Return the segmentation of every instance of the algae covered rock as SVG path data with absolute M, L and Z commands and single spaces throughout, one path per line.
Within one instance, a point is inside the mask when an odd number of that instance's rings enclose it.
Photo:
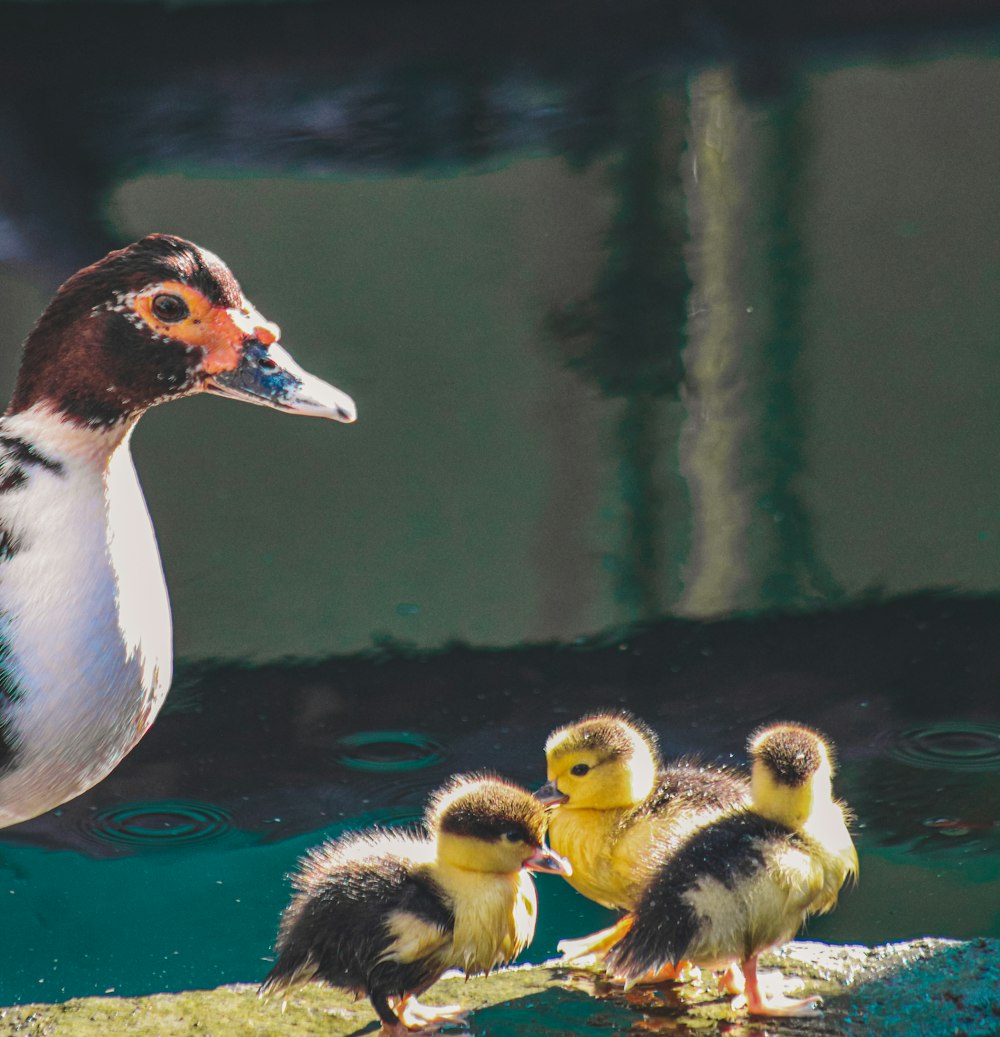
M 823 994 L 823 1011 L 813 1017 L 758 1020 L 733 1011 L 712 984 L 664 984 L 656 988 L 635 988 L 627 994 L 604 981 L 596 971 L 548 964 L 502 970 L 487 978 L 445 977 L 422 998 L 429 1003 L 460 1002 L 471 1010 L 467 1031 L 482 1037 L 548 1037 L 659 1034 L 741 1037 L 903 1037 L 984 1037 L 1000 1033 L 1000 940 L 954 941 L 926 939 L 872 948 L 795 942 L 763 958 L 764 969 L 780 969 L 787 992 Z M 369 1005 L 328 988 L 307 985 L 285 1001 L 260 1001 L 252 984 L 211 990 L 128 998 L 104 997 L 75 999 L 64 1003 L 15 1006 L 0 1010 L 0 1037 L 114 1037 L 119 1034 L 134 1037 L 344 1037 L 377 1032 L 377 1021 Z

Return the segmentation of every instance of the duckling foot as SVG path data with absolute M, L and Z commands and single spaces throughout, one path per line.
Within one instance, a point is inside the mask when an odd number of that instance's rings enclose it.
M 721 991 L 733 995 L 740 995 L 744 994 L 746 987 L 746 982 L 742 971 L 738 965 L 733 964 L 718 976 L 718 984 Z
M 682 961 L 675 965 L 667 965 L 656 971 L 650 971 L 637 978 L 623 981 L 620 977 L 608 976 L 607 981 L 612 984 L 622 983 L 626 993 L 636 986 L 653 986 L 668 982 L 687 983 L 698 984 L 701 979 L 701 970 L 690 962 Z
M 734 1009 L 746 1006 L 749 1015 L 758 1016 L 780 1017 L 785 1016 L 813 1016 L 821 1011 L 820 1006 L 822 999 L 818 996 L 812 996 L 801 999 L 791 999 L 779 994 L 766 998 L 760 997 L 756 999 L 751 998 L 747 995 L 740 995 L 731 1003 Z
M 666 965 L 657 972 L 651 972 L 635 981 L 639 985 L 653 985 L 669 981 L 681 983 L 697 983 L 701 977 L 701 970 L 690 962 L 682 961 L 675 965 Z
M 409 1032 L 433 1032 L 445 1025 L 464 1022 L 468 1014 L 468 1010 L 464 1010 L 458 1005 L 435 1006 L 423 1005 L 414 996 L 403 998 L 395 1008 L 397 1016 Z
M 590 955 L 601 957 L 625 935 L 631 927 L 633 919 L 631 915 L 626 915 L 612 926 L 581 938 L 561 941 L 556 946 L 562 955 L 559 964 L 571 964 Z
M 732 1006 L 735 1010 L 745 1006 L 749 1015 L 778 1017 L 782 1016 L 808 1016 L 817 1014 L 822 999 L 816 996 L 800 999 L 792 999 L 785 997 L 781 992 L 766 994 L 762 991 L 756 967 L 756 957 L 744 962 L 745 992 L 733 1000 Z

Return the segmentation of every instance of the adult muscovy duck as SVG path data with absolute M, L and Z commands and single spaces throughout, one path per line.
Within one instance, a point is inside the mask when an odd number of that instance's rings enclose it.
M 203 391 L 299 414 L 353 422 L 355 405 L 348 395 L 302 370 L 278 343 L 280 331 L 249 303 L 227 266 L 211 252 L 175 236 L 151 235 L 76 273 L 60 288 L 27 339 L 12 401 L 0 422 L 0 827 L 26 820 L 75 797 L 105 777 L 141 738 L 156 716 L 170 685 L 172 665 L 171 615 L 156 540 L 128 447 L 138 417 L 150 406 Z

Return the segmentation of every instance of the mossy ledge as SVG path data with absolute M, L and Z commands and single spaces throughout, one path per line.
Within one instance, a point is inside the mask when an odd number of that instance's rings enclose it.
M 770 1037 L 829 1037 L 836 1035 L 951 1037 L 1000 1033 L 1000 940 L 953 941 L 926 939 L 872 948 L 796 942 L 764 958 L 765 967 L 782 971 L 786 991 L 823 994 L 823 1012 L 814 1017 L 758 1021 L 731 1012 L 727 999 L 692 984 L 637 988 L 627 995 L 608 987 L 592 970 L 549 964 L 503 970 L 488 978 L 445 977 L 424 999 L 429 1003 L 460 1002 L 471 1010 L 468 1032 L 485 1037 L 563 1037 L 568 1034 L 613 1035 L 633 1033 L 763 1035 Z M 252 985 L 233 985 L 212 990 L 129 998 L 99 997 L 76 999 L 61 1004 L 31 1004 L 0 1009 L 0 1037 L 112 1037 L 119 1034 L 135 1037 L 344 1037 L 377 1031 L 376 1020 L 366 1001 L 355 1002 L 341 992 L 317 986 L 303 988 L 289 997 L 283 1011 L 280 1001 L 262 1002 Z

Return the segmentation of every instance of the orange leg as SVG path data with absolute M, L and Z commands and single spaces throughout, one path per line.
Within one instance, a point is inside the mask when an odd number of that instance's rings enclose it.
M 578 939 L 560 941 L 556 947 L 562 953 L 561 963 L 569 964 L 591 954 L 600 957 L 623 938 L 630 929 L 634 921 L 633 914 L 627 914 L 610 927 Z M 667 965 L 655 972 L 650 972 L 626 985 L 628 990 L 635 985 L 655 985 L 659 983 L 671 981 L 686 982 L 697 981 L 700 977 L 700 971 L 688 961 L 682 961 L 675 965 Z
M 416 1034 L 431 1034 L 445 1025 L 464 1021 L 468 1011 L 463 1011 L 459 1005 L 429 1006 L 421 1004 L 417 999 L 416 994 L 408 994 L 398 998 L 387 998 L 390 1008 L 398 1016 L 398 1023 L 394 1024 L 383 1022 L 382 1037 L 412 1037 Z
M 664 982 L 672 981 L 679 982 L 697 982 L 700 978 L 700 970 L 690 962 L 683 960 L 676 965 L 666 965 L 656 972 L 649 972 L 636 980 L 630 985 L 654 985 Z
M 806 1016 L 815 1014 L 821 999 L 816 996 L 800 999 L 789 999 L 780 993 L 766 997 L 761 990 L 757 972 L 757 959 L 755 955 L 743 962 L 743 970 L 745 977 L 745 993 L 733 1001 L 733 1008 L 742 1007 L 744 1003 L 750 1015 L 767 1016 Z

